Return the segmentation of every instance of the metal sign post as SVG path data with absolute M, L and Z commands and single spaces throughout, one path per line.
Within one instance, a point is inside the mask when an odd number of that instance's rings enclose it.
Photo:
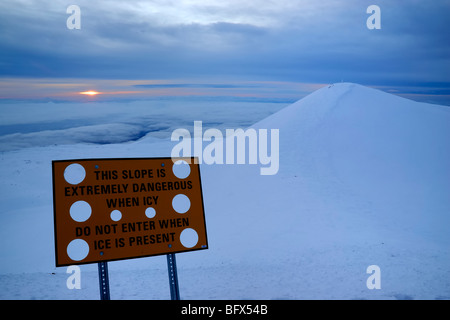
M 110 300 L 110 293 L 109 284 L 108 269 L 107 262 L 106 261 L 98 263 L 99 279 L 100 296 L 101 300 Z
M 170 292 L 171 296 L 171 300 L 181 300 L 179 290 L 177 271 L 175 254 L 167 254 L 168 273 L 169 277 Z

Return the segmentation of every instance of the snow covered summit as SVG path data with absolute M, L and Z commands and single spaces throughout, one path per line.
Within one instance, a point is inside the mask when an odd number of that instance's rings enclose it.
M 444 227 L 445 222 L 450 222 L 448 192 L 450 188 L 450 150 L 447 145 L 450 134 L 450 111 L 449 107 L 415 102 L 355 84 L 344 83 L 325 87 L 292 105 L 260 122 L 256 126 L 282 128 L 280 136 L 280 149 L 285 151 L 284 157 L 280 159 L 280 166 L 298 175 L 313 175 L 318 179 L 325 179 L 328 186 L 336 183 L 356 196 L 381 204 L 384 208 L 376 211 L 379 219 L 388 221 L 394 217 L 404 217 L 412 227 L 419 229 L 432 238 L 449 239 Z
M 241 257 L 265 258 L 273 263 L 283 261 L 292 263 L 300 274 L 292 275 L 292 279 L 297 279 L 301 297 L 328 298 L 340 297 L 425 298 L 450 297 L 448 280 L 450 237 L 447 228 L 450 223 L 450 179 L 448 138 L 450 134 L 450 111 L 449 107 L 415 102 L 357 84 L 343 83 L 325 87 L 255 124 L 254 128 L 278 128 L 280 132 L 280 170 L 276 177 L 258 177 L 245 168 L 229 168 L 237 172 L 221 178 L 228 187 L 227 200 L 220 204 L 221 212 L 226 212 L 231 221 L 227 229 L 233 229 L 235 237 L 228 239 L 237 248 L 245 237 Z M 373 264 L 378 265 L 386 277 L 384 291 L 369 291 L 365 285 L 364 269 Z M 246 221 L 240 228 L 236 221 Z

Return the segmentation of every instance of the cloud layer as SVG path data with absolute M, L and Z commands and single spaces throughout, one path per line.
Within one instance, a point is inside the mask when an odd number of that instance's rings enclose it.
M 179 127 L 192 131 L 194 120 L 202 120 L 205 128 L 213 127 L 221 130 L 227 128 L 245 128 L 288 105 L 284 103 L 240 102 L 224 101 L 220 99 L 216 101 L 170 99 L 166 100 L 96 103 L 77 103 L 73 102 L 59 103 L 38 103 L 34 102 L 24 103 L 0 104 L 0 108 L 3 115 L 0 119 L 0 152 L 32 147 L 66 144 L 86 143 L 103 144 L 120 143 L 137 140 L 147 135 L 151 138 L 170 139 L 171 133 Z
M 308 1 L 238 1 L 234 0 L 201 2 L 195 1 L 77 1 L 81 9 L 81 30 L 66 29 L 67 8 L 71 3 L 49 1 L 7 0 L 0 3 L 0 46 L 2 58 L 0 73 L 8 76 L 81 77 L 127 79 L 141 79 L 187 77 L 239 77 L 327 83 L 345 81 L 383 85 L 404 82 L 409 84 L 440 83 L 449 84 L 450 50 L 446 17 L 450 4 L 449 0 L 431 1 L 378 1 L 381 11 L 381 30 L 368 30 L 366 26 L 368 1 L 346 0 Z

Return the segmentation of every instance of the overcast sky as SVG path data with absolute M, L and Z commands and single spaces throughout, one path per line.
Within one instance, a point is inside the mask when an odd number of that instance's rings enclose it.
M 354 82 L 414 95 L 444 96 L 439 98 L 446 102 L 450 93 L 450 34 L 448 24 L 450 0 L 322 0 L 215 0 L 209 1 L 179 0 L 135 1 L 103 0 L 37 1 L 25 0 L 1 0 L 0 8 L 0 77 L 4 79 L 23 77 L 34 79 L 74 79 L 141 80 L 166 79 L 165 83 L 180 84 L 173 79 L 188 79 L 196 83 L 227 83 L 239 81 L 257 81 L 313 84 L 317 83 Z M 69 30 L 66 26 L 67 6 L 75 4 L 81 8 L 81 30 Z M 381 10 L 381 30 L 369 30 L 365 23 L 370 14 L 365 12 L 370 4 L 377 4 Z M 146 82 L 139 82 L 141 90 Z

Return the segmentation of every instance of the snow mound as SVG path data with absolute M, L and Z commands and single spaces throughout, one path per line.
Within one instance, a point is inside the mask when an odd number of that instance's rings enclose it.
M 378 204 L 375 217 L 389 224 L 409 225 L 413 230 L 418 229 L 429 238 L 446 241 L 450 240 L 445 229 L 450 221 L 450 199 L 448 195 L 450 188 L 450 149 L 447 144 L 450 133 L 450 107 L 415 102 L 360 85 L 348 83 L 342 83 L 325 87 L 258 123 L 253 127 L 260 128 L 280 128 L 280 160 L 281 174 L 321 179 L 329 186 L 333 185 L 354 194 L 354 196 Z
M 448 138 L 450 134 L 450 111 L 448 107 L 415 102 L 355 84 L 343 83 L 325 87 L 255 124 L 254 129 L 279 129 L 280 141 L 280 170 L 276 176 L 260 176 L 249 166 L 231 166 L 215 177 L 214 181 L 220 181 L 220 185 L 209 198 L 214 200 L 214 205 L 207 207 L 209 215 L 225 213 L 227 218 L 216 231 L 233 250 L 225 260 L 251 261 L 260 266 L 272 263 L 279 274 L 272 277 L 282 276 L 288 278 L 284 284 L 293 289 L 286 297 L 319 298 L 428 298 L 449 297 L 450 235 L 447 230 L 450 220 L 450 179 Z M 380 266 L 387 290 L 371 291 L 366 288 L 366 268 L 373 264 Z
M 385 220 L 401 218 L 408 221 L 413 228 L 419 228 L 433 238 L 448 241 L 445 229 L 450 217 L 449 211 L 450 201 L 448 194 L 450 187 L 450 149 L 447 144 L 450 133 L 450 107 L 419 103 L 355 84 L 343 83 L 325 87 L 258 123 L 254 127 L 267 128 L 280 128 L 280 161 L 281 173 L 286 175 L 313 176 L 317 179 L 325 179 L 328 185 L 339 184 L 340 188 L 352 192 L 357 196 L 383 205 L 383 210 L 377 210 L 377 218 Z M 423 216 L 428 218 L 424 224 Z

